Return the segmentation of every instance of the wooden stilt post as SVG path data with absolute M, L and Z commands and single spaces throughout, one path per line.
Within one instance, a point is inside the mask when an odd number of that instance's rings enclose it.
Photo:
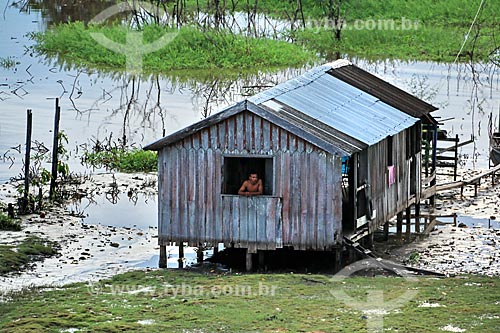
M 56 98 L 55 113 L 53 140 L 52 162 L 51 179 L 49 192 L 49 196 L 52 201 L 54 198 L 55 190 L 57 175 L 58 160 L 59 140 L 59 133 L 60 113 L 59 98 Z
M 218 243 L 215 243 L 213 249 L 213 257 L 217 256 L 217 255 L 219 251 Z
M 185 266 L 183 266 L 184 258 L 184 242 L 179 242 L 178 249 L 179 254 L 178 261 L 178 268 L 181 269 Z
M 416 203 L 418 204 L 415 204 L 415 232 L 418 234 L 420 234 L 420 203 Z
M 401 212 L 400 211 L 397 215 L 397 238 L 398 242 L 401 242 L 402 240 L 402 233 L 403 217 L 403 213 Z
M 203 262 L 204 255 L 203 251 L 203 247 L 201 246 L 200 245 L 197 249 L 197 263 L 200 264 Z
M 248 248 L 246 251 L 246 271 L 248 272 L 252 271 L 253 265 L 253 254 L 248 251 Z
M 159 268 L 167 268 L 167 255 L 166 246 L 164 245 L 160 245 L 160 253 L 159 264 Z
M 455 139 L 454 156 L 454 170 L 453 168 L 454 176 L 454 181 L 456 181 L 457 175 L 458 156 L 458 148 L 459 136 L 457 133 Z
M 406 232 L 405 239 L 406 237 L 406 242 L 410 242 L 411 230 L 411 207 L 407 207 L 406 210 Z
M 341 248 L 336 248 L 333 250 L 334 262 L 334 273 L 337 273 L 342 268 L 341 255 Z
M 387 223 L 384 223 L 383 228 L 383 236 L 385 241 L 388 241 L 389 237 L 389 222 L 385 222 Z
M 28 108 L 27 113 L 27 121 L 26 144 L 25 160 L 24 181 L 24 193 L 22 205 L 21 210 L 22 214 L 26 214 L 28 210 L 29 189 L 30 179 L 30 173 L 29 175 L 30 167 L 30 155 L 31 147 L 32 125 L 32 110 Z
M 265 259 L 265 252 L 263 251 L 258 251 L 258 270 L 261 271 L 266 270 L 264 269 Z

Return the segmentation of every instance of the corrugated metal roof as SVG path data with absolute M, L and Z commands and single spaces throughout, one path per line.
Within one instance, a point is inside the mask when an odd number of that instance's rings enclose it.
M 333 76 L 361 90 L 378 98 L 384 102 L 414 117 L 420 118 L 424 122 L 436 124 L 438 122 L 429 114 L 438 109 L 434 106 L 408 93 L 372 74 L 356 66 L 349 64 L 350 65 L 332 67 L 329 72 Z
M 379 79 L 344 60 L 339 61 L 314 68 L 304 74 L 258 94 L 202 121 L 185 128 L 146 147 L 146 149 L 157 150 L 245 110 L 252 112 L 292 132 L 302 138 L 332 153 L 343 156 L 347 156 L 365 149 L 389 136 L 396 134 L 416 123 L 419 119 L 412 116 L 427 115 L 434 107 L 384 81 Z M 350 72 L 356 74 L 355 78 L 362 80 L 367 77 L 371 83 L 352 83 L 355 79 L 348 76 Z M 377 83 L 384 92 L 377 92 Z M 408 112 L 413 107 L 413 113 Z
M 416 123 L 419 120 L 385 103 L 379 99 L 329 74 L 328 71 L 332 69 L 331 64 L 317 67 L 301 76 L 286 82 L 250 98 L 250 102 L 264 105 L 278 112 L 281 108 L 270 106 L 269 101 L 273 99 L 305 115 L 304 122 L 308 122 L 306 117 L 314 119 L 337 131 L 344 133 L 350 137 L 354 146 L 359 144 L 353 141 L 360 141 L 368 145 L 373 145 L 388 136 L 396 134 Z

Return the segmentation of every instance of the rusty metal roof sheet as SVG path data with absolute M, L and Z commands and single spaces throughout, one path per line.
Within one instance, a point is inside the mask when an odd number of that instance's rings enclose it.
M 406 113 L 399 110 L 376 97 L 341 80 L 330 74 L 332 64 L 316 67 L 316 68 L 294 79 L 290 80 L 250 98 L 250 102 L 265 106 L 277 112 L 282 112 L 287 108 L 295 110 L 296 117 L 303 118 L 303 122 L 307 123 L 314 119 L 334 131 L 346 134 L 345 140 L 362 149 L 359 144 L 359 141 L 367 145 L 372 145 L 413 125 L 419 120 Z M 337 66 L 336 70 L 349 66 L 345 64 L 341 67 Z
M 371 95 L 376 97 L 385 103 L 414 117 L 419 118 L 425 123 L 430 123 L 437 124 L 437 121 L 429 114 L 438 109 L 434 106 L 408 93 L 372 74 L 356 66 L 350 64 L 345 66 L 338 66 L 329 70 L 329 74 Z

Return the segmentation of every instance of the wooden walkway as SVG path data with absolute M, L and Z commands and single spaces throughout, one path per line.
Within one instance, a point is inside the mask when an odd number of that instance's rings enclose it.
M 500 165 L 495 166 L 495 167 L 485 171 L 471 178 L 462 180 L 429 186 L 423 190 L 422 195 L 422 199 L 426 199 L 434 195 L 439 192 L 453 189 L 457 188 L 461 188 L 461 194 L 463 197 L 463 191 L 464 187 L 470 185 L 474 185 L 475 191 L 474 196 L 477 196 L 478 187 L 480 184 L 482 179 L 491 175 L 492 177 L 492 184 L 495 185 L 495 174 L 500 171 Z

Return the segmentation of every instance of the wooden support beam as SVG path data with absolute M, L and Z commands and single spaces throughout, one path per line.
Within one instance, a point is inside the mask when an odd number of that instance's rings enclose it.
M 407 207 L 406 210 L 406 233 L 405 237 L 407 243 L 408 242 L 410 241 L 411 231 L 411 207 Z
M 160 245 L 160 253 L 159 264 L 159 268 L 167 268 L 167 255 L 166 246 L 164 245 Z
M 389 235 L 389 222 L 385 222 L 387 223 L 384 223 L 383 228 L 384 241 L 388 241 Z
M 401 242 L 402 238 L 402 231 L 403 217 L 403 213 L 401 212 L 400 211 L 397 215 L 397 230 L 396 235 L 397 233 L 397 238 L 398 242 Z
M 264 271 L 265 269 L 265 252 L 261 250 L 258 250 L 258 270 L 260 271 Z
M 181 269 L 185 266 L 183 266 L 184 258 L 184 242 L 180 242 L 178 246 L 178 250 L 179 254 L 178 259 L 178 268 Z
M 203 262 L 204 256 L 203 248 L 204 247 L 201 246 L 197 247 L 197 263 L 200 264 Z
M 248 272 L 252 271 L 253 267 L 253 254 L 248 251 L 248 249 L 246 249 L 246 263 L 245 268 L 246 266 L 246 271 Z
M 420 203 L 416 203 L 418 204 L 415 204 L 415 231 L 418 235 L 420 232 Z
M 342 261 L 341 252 L 341 248 L 337 248 L 333 250 L 334 264 L 334 273 L 337 273 L 342 267 Z

